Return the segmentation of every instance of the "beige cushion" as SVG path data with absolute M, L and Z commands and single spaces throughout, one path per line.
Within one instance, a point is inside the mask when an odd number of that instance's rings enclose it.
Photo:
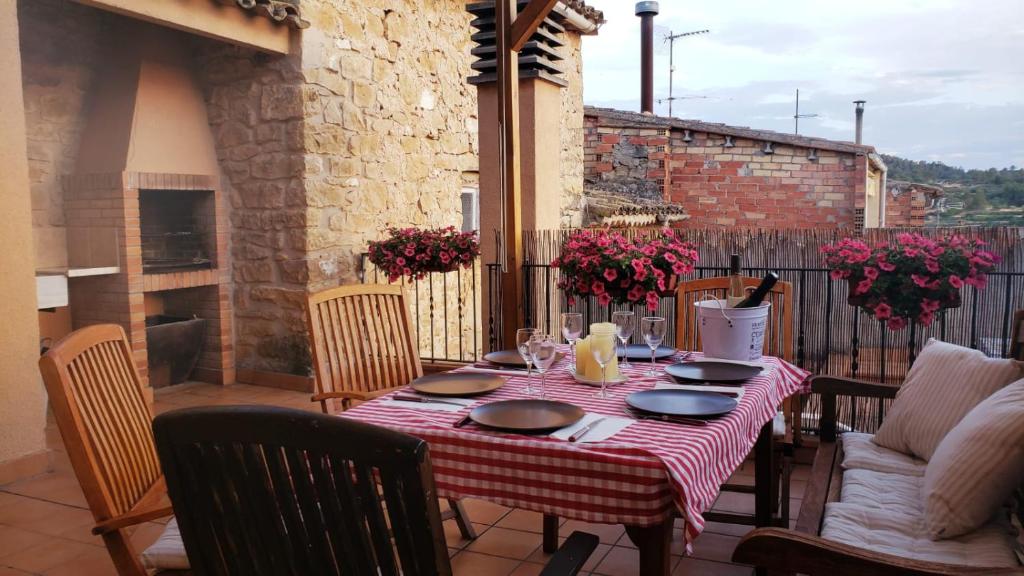
M 929 460 L 942 439 L 973 407 L 1002 387 L 1024 376 L 1024 363 L 1012 360 L 987 358 L 982 352 L 931 339 L 925 346 L 900 389 L 890 410 L 873 440 L 878 445 Z
M 927 531 L 932 538 L 949 538 L 972 531 L 989 520 L 1024 481 L 1024 378 L 1003 388 L 976 406 L 941 442 L 928 464 L 924 478 L 925 510 Z
M 968 534 L 946 540 L 932 541 L 925 531 L 922 491 L 923 477 L 855 469 L 844 471 L 840 502 L 827 504 L 821 537 L 868 550 L 919 560 L 966 566 L 1001 567 L 1019 567 L 1015 539 L 1011 536 L 1006 516 L 994 518 L 982 527 Z
M 843 452 L 844 458 L 842 464 L 844 470 L 863 469 L 909 476 L 924 477 L 927 462 L 878 445 L 872 441 L 873 435 L 864 433 L 847 432 L 840 435 L 843 445 Z
M 167 524 L 164 531 L 158 539 L 141 554 L 143 565 L 147 568 L 161 570 L 188 570 L 190 566 L 186 551 L 183 544 L 176 519 L 172 518 Z

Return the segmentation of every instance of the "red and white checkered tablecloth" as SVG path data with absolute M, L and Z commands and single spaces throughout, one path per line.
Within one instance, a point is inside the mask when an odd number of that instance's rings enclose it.
M 660 523 L 677 510 L 686 521 L 685 537 L 687 546 L 702 532 L 705 523 L 702 514 L 713 505 L 721 486 L 752 450 L 762 426 L 774 417 L 783 398 L 804 391 L 808 372 L 780 359 L 765 357 L 763 373 L 747 382 L 738 408 L 703 428 L 641 419 L 607 440 L 597 443 L 570 443 L 545 436 L 529 436 L 489 430 L 472 424 L 457 429 L 452 426 L 470 411 L 448 412 L 397 407 L 377 399 L 348 410 L 344 416 L 398 430 L 424 439 L 428 443 L 439 495 L 448 498 L 480 498 L 508 506 L 591 522 L 648 526 Z M 661 369 L 679 357 L 659 363 L 660 378 L 644 376 L 650 363 L 636 363 L 634 368 L 625 370 L 629 382 L 610 387 L 611 399 L 595 398 L 596 388 L 577 383 L 565 369 L 566 359 L 553 367 L 547 377 L 546 398 L 575 404 L 590 412 L 626 417 L 624 398 L 630 392 L 651 389 L 658 380 L 672 381 Z M 505 387 L 480 398 L 474 406 L 493 401 L 525 397 L 526 375 L 509 377 Z

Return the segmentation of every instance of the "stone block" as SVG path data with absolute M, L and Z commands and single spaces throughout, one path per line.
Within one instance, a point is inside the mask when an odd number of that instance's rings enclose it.
M 264 120 L 284 120 L 303 117 L 303 100 L 302 91 L 299 87 L 284 85 L 265 85 L 262 89 L 260 100 L 260 117 Z

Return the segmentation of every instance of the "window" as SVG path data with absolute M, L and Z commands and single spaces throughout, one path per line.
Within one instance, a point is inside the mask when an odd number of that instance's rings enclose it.
M 462 223 L 461 230 L 464 232 L 475 231 L 479 229 L 479 189 L 476 187 L 463 187 L 461 192 L 462 212 Z

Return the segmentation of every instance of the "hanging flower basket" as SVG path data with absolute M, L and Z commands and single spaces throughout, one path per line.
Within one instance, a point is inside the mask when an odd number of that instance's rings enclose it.
M 962 301 L 960 288 L 966 284 L 981 290 L 988 284 L 986 275 L 1001 260 L 998 256 L 984 249 L 985 243 L 980 240 L 956 236 L 935 240 L 916 234 L 898 234 L 894 243 L 883 242 L 870 246 L 862 241 L 848 238 L 820 248 L 833 280 L 845 280 L 849 285 L 848 304 L 862 308 L 893 330 L 903 329 L 910 321 L 923 326 L 930 326 L 939 310 L 959 307 Z
M 386 273 L 390 282 L 394 282 L 403 277 L 411 279 L 423 279 L 429 272 L 444 273 L 453 271 L 459 268 L 470 268 L 480 252 L 478 239 L 475 232 L 460 232 L 450 226 L 442 229 L 390 228 L 386 239 L 369 243 L 369 259 L 373 264 Z
M 550 263 L 560 271 L 559 287 L 564 291 L 572 305 L 577 297 L 595 297 L 600 305 L 635 303 L 644 302 L 650 310 L 656 309 L 660 298 L 674 294 L 677 288 L 679 276 L 692 271 L 698 259 L 697 252 L 690 243 L 680 240 L 676 232 L 669 231 L 656 235 L 643 236 L 630 240 L 618 232 L 585 230 L 573 233 L 566 241 L 559 256 Z

